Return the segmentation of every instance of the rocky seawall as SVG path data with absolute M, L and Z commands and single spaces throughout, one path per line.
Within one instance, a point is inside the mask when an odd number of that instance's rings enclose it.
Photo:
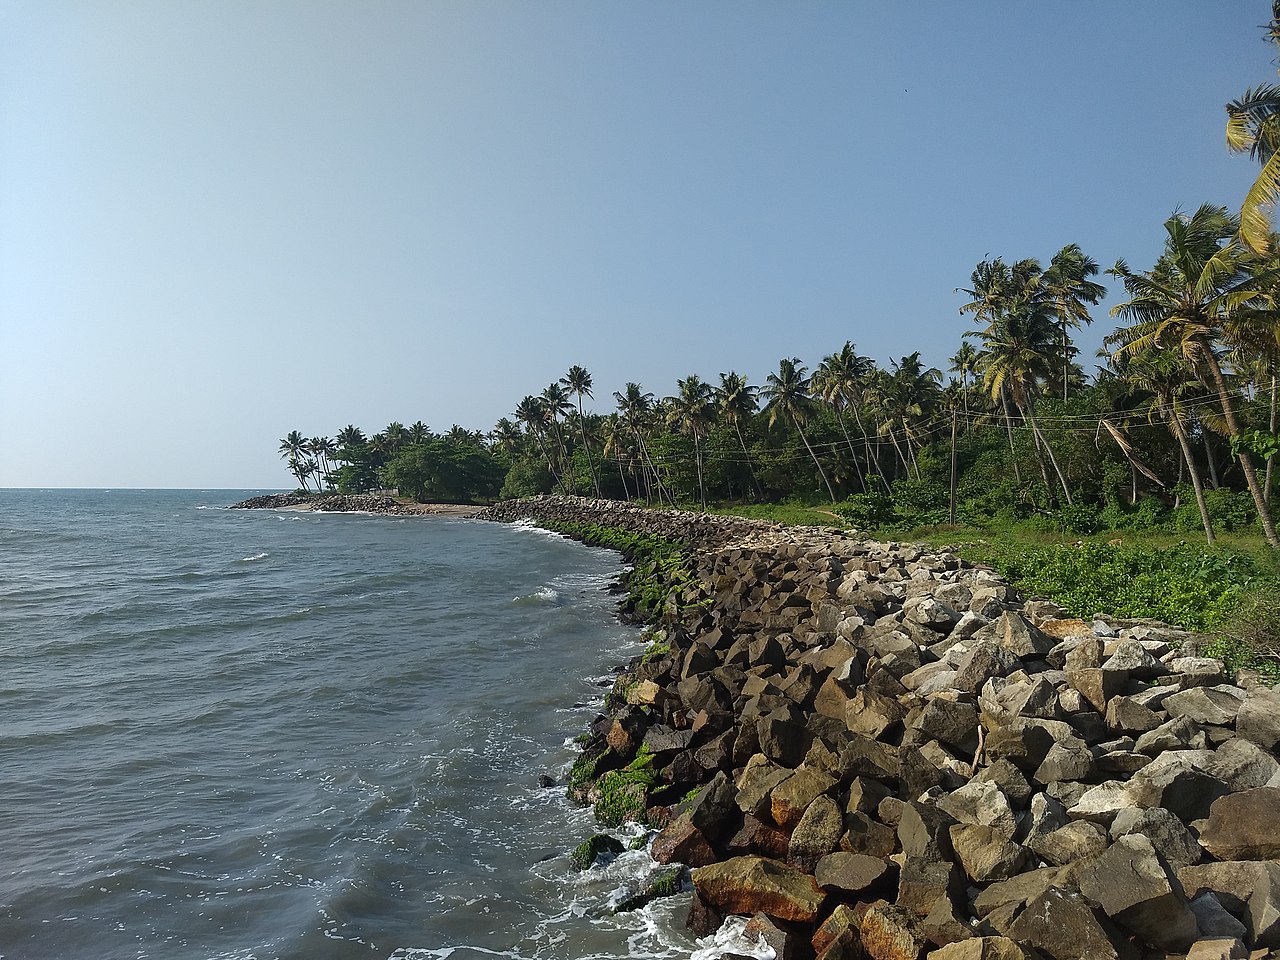
M 445 515 L 469 517 L 482 508 L 466 505 L 442 504 L 421 504 L 398 500 L 392 497 L 373 494 L 310 494 L 283 493 L 254 497 L 232 505 L 229 509 L 304 509 L 318 512 L 341 513 L 353 512 L 395 516 Z
M 602 824 L 638 820 L 658 829 L 649 847 L 655 861 L 691 868 L 690 927 L 705 934 L 735 914 L 780 958 L 915 960 L 1280 957 L 1280 691 L 1251 676 L 1227 676 L 1221 661 L 1196 655 L 1196 637 L 1168 625 L 1100 616 L 1089 622 L 1071 618 L 1049 602 L 1025 599 L 992 572 L 919 545 L 860 541 L 833 529 L 799 528 L 575 498 L 549 497 L 500 504 L 480 516 L 577 530 L 594 525 L 679 542 L 687 561 L 655 627 L 651 649 L 621 676 L 571 775 L 570 795 L 594 804 Z

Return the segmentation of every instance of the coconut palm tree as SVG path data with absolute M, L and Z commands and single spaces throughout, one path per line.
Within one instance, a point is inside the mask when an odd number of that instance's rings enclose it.
M 963 341 L 955 355 L 949 359 L 949 372 L 959 374 L 962 393 L 962 406 L 967 425 L 969 417 L 969 378 L 977 374 L 980 358 L 979 352 L 969 341 Z
M 524 438 L 519 425 L 506 417 L 502 417 L 496 423 L 490 434 L 490 438 L 498 451 L 508 456 L 513 456 L 519 449 Z
M 841 350 L 824 358 L 815 371 L 812 381 L 813 391 L 833 409 L 856 465 L 857 454 L 847 429 L 844 411 L 852 411 L 858 429 L 862 437 L 867 468 L 874 464 L 877 473 L 882 473 L 878 461 L 878 453 L 874 453 L 861 416 L 861 407 L 865 400 L 865 389 L 876 368 L 871 358 L 858 355 L 852 342 L 846 341 Z M 866 481 L 862 470 L 855 468 L 860 488 L 866 493 Z
M 629 445 L 630 433 L 619 414 L 613 413 L 606 417 L 602 424 L 601 434 L 603 442 L 603 454 L 606 458 L 611 457 L 615 460 L 623 489 L 624 499 L 630 500 L 630 493 L 623 465 L 624 457 L 630 462 L 631 451 Z
M 650 454 L 645 438 L 645 433 L 653 416 L 655 407 L 653 393 L 645 392 L 639 384 L 628 381 L 622 391 L 614 393 L 619 415 L 632 432 L 636 440 L 642 463 L 642 473 L 647 469 L 646 491 L 656 491 L 659 501 L 665 496 L 674 504 L 673 500 L 667 492 Z
M 317 489 L 319 491 L 322 481 L 327 483 L 331 469 L 330 458 L 337 452 L 337 448 L 332 439 L 325 437 L 315 437 L 307 441 L 306 452 L 313 458 L 316 465 Z
M 1280 340 L 1274 292 L 1280 272 L 1273 266 L 1257 270 L 1257 261 L 1237 237 L 1241 223 L 1224 208 L 1205 204 L 1189 216 L 1177 212 L 1165 222 L 1166 237 L 1164 252 L 1151 270 L 1136 274 L 1121 260 L 1109 272 L 1121 279 L 1130 298 L 1111 311 L 1132 321 L 1120 352 L 1136 353 L 1152 348 L 1174 351 L 1212 385 L 1269 545 L 1280 550 L 1280 542 L 1248 450 L 1240 444 L 1241 429 L 1219 357 L 1220 348 L 1233 349 Z
M 525 427 L 529 434 L 535 438 L 539 448 L 547 462 L 548 469 L 554 480 L 558 483 L 559 479 L 551 453 L 545 441 L 545 434 L 549 418 L 546 407 L 542 399 L 528 394 L 518 404 L 514 412 L 515 419 Z
M 336 436 L 337 441 L 340 447 L 353 448 L 361 446 L 366 443 L 366 438 L 361 429 L 351 424 L 349 424 L 338 432 Z
M 431 439 L 432 434 L 430 429 L 423 421 L 419 420 L 413 424 L 408 428 L 408 433 L 407 442 L 413 444 L 422 444 Z
M 1200 473 L 1191 450 L 1186 427 L 1190 417 L 1184 399 L 1198 391 L 1198 384 L 1193 372 L 1180 354 L 1148 344 L 1144 349 L 1132 350 L 1117 349 L 1112 355 L 1112 363 L 1118 375 L 1131 393 L 1144 395 L 1148 398 L 1143 405 L 1149 422 L 1157 415 L 1165 422 L 1178 444 L 1185 468 L 1190 478 L 1208 544 L 1215 543 L 1215 536 L 1205 499 Z M 1111 336 L 1122 344 L 1131 331 L 1121 329 Z
M 832 503 L 838 502 L 829 480 L 803 429 L 812 415 L 814 402 L 809 393 L 810 382 L 806 369 L 797 358 L 781 359 L 778 373 L 768 375 L 765 385 L 759 393 L 768 400 L 764 409 L 769 415 L 769 425 L 771 429 L 779 418 L 788 422 L 796 429 L 809 453 L 828 492 Z
M 560 382 L 568 391 L 576 396 L 579 421 L 584 451 L 586 451 L 588 462 L 596 497 L 601 497 L 600 482 L 595 468 L 593 455 L 587 439 L 582 401 L 584 395 L 593 399 L 591 374 L 583 367 L 578 365 L 572 365 L 565 376 Z
M 980 263 L 971 276 L 974 287 L 965 291 L 974 299 L 960 308 L 962 313 L 973 313 L 977 321 L 987 323 L 983 330 L 965 335 L 981 338 L 983 345 L 982 368 L 985 388 L 992 400 L 1005 406 L 1011 454 L 1014 450 L 1010 404 L 1015 407 L 1031 430 L 1047 495 L 1053 498 L 1053 485 L 1049 479 L 1046 458 L 1056 474 L 1068 504 L 1073 502 L 1068 484 L 1049 443 L 1040 428 L 1035 412 L 1035 400 L 1040 384 L 1052 374 L 1058 309 L 1037 260 L 1025 259 L 1006 266 L 1000 258 Z
M 556 442 L 562 467 L 562 477 L 568 481 L 568 451 L 559 427 L 560 421 L 573 407 L 569 400 L 569 391 L 557 380 L 548 385 L 540 396 L 548 421 L 551 433 Z M 570 494 L 577 491 L 569 489 Z
M 677 381 L 677 394 L 666 399 L 668 405 L 667 424 L 693 437 L 695 449 L 695 465 L 699 494 L 700 507 L 705 513 L 706 503 L 703 468 L 702 443 L 708 432 L 713 421 L 712 388 L 695 374 Z
M 714 399 L 722 419 L 733 426 L 741 447 L 746 465 L 758 498 L 764 498 L 741 428 L 742 421 L 751 417 L 758 411 L 757 388 L 749 383 L 745 377 L 735 372 L 720 373 L 720 385 L 714 391 Z
M 1280 199 L 1280 116 L 1280 84 L 1265 83 L 1247 90 L 1242 97 L 1227 104 L 1226 142 L 1229 150 L 1240 153 L 1246 152 L 1262 165 L 1258 176 L 1246 195 L 1240 214 L 1240 234 L 1245 244 L 1255 253 L 1266 254 L 1272 247 L 1268 210 Z M 1272 0 L 1272 17 L 1265 36 L 1280 49 L 1280 0 Z
M 1062 377 L 1063 399 L 1068 400 L 1068 386 L 1070 379 L 1071 357 L 1074 352 L 1067 328 L 1090 324 L 1092 320 L 1087 307 L 1098 303 L 1106 295 L 1106 287 L 1089 279 L 1099 273 L 1099 265 L 1084 254 L 1077 244 L 1069 244 L 1056 253 L 1041 278 L 1046 296 L 1056 317 L 1061 332 Z
M 305 478 L 309 473 L 303 471 L 307 449 L 307 440 L 299 430 L 293 430 L 283 439 L 279 443 L 278 451 L 283 459 L 286 459 L 289 471 L 299 482 L 303 489 L 307 489 Z

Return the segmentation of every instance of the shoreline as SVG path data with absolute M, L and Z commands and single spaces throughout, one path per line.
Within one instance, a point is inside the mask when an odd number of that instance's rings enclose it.
M 635 820 L 659 831 L 649 847 L 654 861 L 690 871 L 689 926 L 699 935 L 715 931 L 727 916 L 748 916 L 747 931 L 784 957 L 960 960 L 999 957 L 1091 957 L 1274 956 L 1280 941 L 1280 692 L 1245 674 L 1228 677 L 1220 661 L 1196 656 L 1197 636 L 1167 625 L 1101 616 L 1086 624 L 1047 602 L 1024 599 L 998 576 L 941 551 L 907 544 L 860 541 L 832 528 L 784 528 L 769 523 L 564 496 L 504 502 L 479 513 L 480 520 L 526 520 L 599 546 L 602 527 L 677 542 L 689 567 L 654 620 L 653 646 L 627 667 L 591 728 L 569 786 L 571 798 L 592 803 L 604 827 Z
M 362 513 L 391 516 L 436 516 L 458 518 L 473 518 L 486 508 L 477 505 L 438 503 L 419 503 L 386 496 L 363 494 L 315 494 L 307 496 L 283 493 L 256 497 L 232 505 L 227 509 L 269 509 L 291 511 L 331 513 Z

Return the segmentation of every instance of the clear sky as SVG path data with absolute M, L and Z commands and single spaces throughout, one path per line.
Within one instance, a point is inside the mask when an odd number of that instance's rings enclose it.
M 350 422 L 372 434 L 392 420 L 485 429 L 577 363 L 594 374 L 597 411 L 630 379 L 661 397 L 692 372 L 712 382 L 731 368 L 759 383 L 787 356 L 813 366 L 848 339 L 882 364 L 915 350 L 944 371 L 967 326 L 956 291 L 984 257 L 1044 259 L 1072 241 L 1105 267 L 1121 256 L 1140 269 L 1154 262 L 1170 212 L 1209 201 L 1238 207 L 1255 167 L 1224 149 L 1224 103 L 1277 74 L 1259 26 L 1270 16 L 1266 0 L 1158 0 L 966 3 L 525 0 L 181 0 L 0 0 L 0 486 L 287 487 L 292 483 L 275 449 L 288 430 L 329 437 Z M 1111 295 L 1082 341 L 1086 362 L 1109 330 Z

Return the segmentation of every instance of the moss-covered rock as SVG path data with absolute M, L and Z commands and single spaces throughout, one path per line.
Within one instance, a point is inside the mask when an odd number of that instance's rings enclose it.
M 619 901 L 614 908 L 615 913 L 627 912 L 642 908 L 654 900 L 664 897 L 673 896 L 683 891 L 686 887 L 685 878 L 687 873 L 683 867 L 675 866 L 658 871 L 651 875 L 640 889 Z
M 622 843 L 618 839 L 606 834 L 595 834 L 577 846 L 570 854 L 570 863 L 573 868 L 580 871 L 588 869 L 602 856 L 615 855 L 622 852 L 624 848 Z

